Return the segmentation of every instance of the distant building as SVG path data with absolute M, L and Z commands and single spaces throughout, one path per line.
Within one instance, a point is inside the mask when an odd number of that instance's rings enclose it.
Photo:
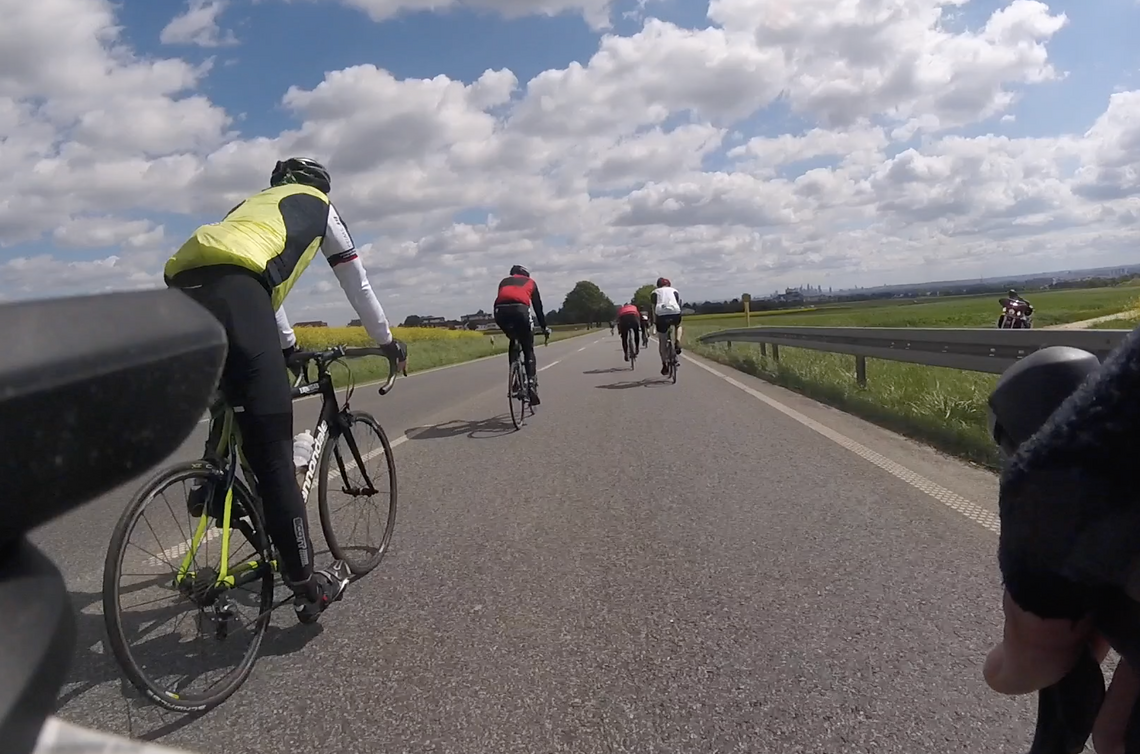
M 461 315 L 460 320 L 464 328 L 471 329 L 486 330 L 495 327 L 494 318 L 494 314 L 489 314 L 480 309 L 479 311 L 473 314 Z
M 784 293 L 776 295 L 775 299 L 777 302 L 785 304 L 801 304 L 806 300 L 803 292 L 799 290 L 791 288 L 787 288 Z
M 362 323 L 360 319 L 352 319 L 347 325 L 347 327 L 361 327 Z
M 293 323 L 293 328 L 304 327 L 318 327 L 323 328 L 328 327 L 327 322 L 323 321 L 304 321 L 300 322 Z
M 446 318 L 441 316 L 425 316 L 421 318 L 421 327 L 428 327 L 443 328 L 448 326 L 448 322 Z

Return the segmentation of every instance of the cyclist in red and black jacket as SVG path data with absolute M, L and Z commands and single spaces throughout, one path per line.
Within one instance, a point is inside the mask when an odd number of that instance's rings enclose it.
M 495 322 L 509 339 L 509 357 L 514 360 L 517 347 L 522 346 L 531 400 L 534 405 L 540 405 L 540 400 L 537 394 L 536 363 L 534 348 L 534 336 L 529 312 L 532 307 L 539 325 L 548 338 L 551 332 L 547 325 L 538 286 L 530 277 L 529 271 L 521 265 L 513 265 L 508 277 L 500 281 L 494 308 Z

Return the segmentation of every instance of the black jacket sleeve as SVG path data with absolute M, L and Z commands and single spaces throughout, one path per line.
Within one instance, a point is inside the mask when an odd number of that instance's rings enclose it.
M 1091 377 L 1057 409 L 1037 433 L 1020 447 L 1001 476 L 999 562 L 1004 580 L 1012 598 L 1023 608 L 1045 618 L 1078 618 L 1110 593 L 1119 595 L 1140 555 L 1140 485 L 1136 471 L 1140 453 L 1140 328 L 1136 328 Z

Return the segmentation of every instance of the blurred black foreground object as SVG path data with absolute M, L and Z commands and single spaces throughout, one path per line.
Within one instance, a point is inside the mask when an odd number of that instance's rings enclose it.
M 1130 595 L 1129 582 L 1140 557 L 1140 491 L 1136 470 L 1140 457 L 1140 328 L 1134 332 L 1099 366 L 1094 355 L 1071 348 L 1046 348 L 1025 358 L 1002 375 L 990 399 L 992 431 L 1007 457 L 1001 480 L 999 562 L 1009 595 L 1024 609 L 1042 617 L 1076 619 L 1091 613 L 1097 628 L 1126 660 L 1140 668 L 1140 604 Z M 1030 754 L 1076 754 L 1083 751 L 1105 695 L 1105 679 L 1096 658 L 1089 650 L 1063 680 L 1039 694 L 1037 727 Z M 1133 709 L 1126 734 L 1126 754 L 1140 754 L 1140 710 Z
M 5 754 L 26 754 L 33 751 L 67 673 L 75 643 L 75 624 L 64 581 L 56 567 L 25 537 L 28 531 L 149 470 L 176 450 L 201 418 L 219 378 L 227 347 L 224 330 L 208 312 L 179 291 L 161 290 L 0 305 L 0 330 L 5 340 L 0 362 L 0 638 L 0 746 Z M 109 740 L 93 735 L 85 746 L 74 738 L 74 728 L 65 725 L 68 751 L 103 751 Z M 52 741 L 61 740 L 54 720 L 47 731 Z

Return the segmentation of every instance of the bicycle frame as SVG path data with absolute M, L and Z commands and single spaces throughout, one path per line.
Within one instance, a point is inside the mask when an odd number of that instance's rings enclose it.
M 234 486 L 242 483 L 236 478 L 239 464 L 248 483 L 248 499 L 260 501 L 255 477 L 241 448 L 240 431 L 232 407 L 219 400 L 212 409 L 207 442 L 208 458 L 218 463 L 224 479 L 225 497 L 222 510 L 221 561 L 217 578 L 208 597 L 220 590 L 242 586 L 260 579 L 264 565 L 260 560 L 245 561 L 234 566 L 230 564 L 230 541 L 233 529 L 232 510 Z M 322 398 L 322 407 L 314 434 L 314 447 L 301 490 L 302 500 L 307 504 L 325 444 L 329 438 L 345 437 L 356 467 L 361 469 L 369 492 L 377 491 L 364 468 L 364 463 L 354 437 L 348 429 L 349 400 L 354 389 L 350 388 L 342 406 L 339 402 L 327 366 L 348 352 L 341 348 L 339 353 L 334 349 L 332 358 L 324 359 L 316 354 L 318 373 L 316 381 L 307 381 L 308 363 L 296 377 L 291 391 L 293 400 L 318 393 Z M 200 516 L 197 527 L 175 577 L 175 584 L 179 586 L 191 572 L 190 568 L 213 520 L 207 505 Z M 340 453 L 333 450 L 341 477 L 346 480 L 348 470 Z M 396 374 L 393 365 L 388 382 L 380 394 L 387 393 Z M 209 445 L 216 433 L 218 440 L 213 452 L 209 452 Z M 278 567 L 277 561 L 272 559 L 267 565 L 276 572 Z M 375 349 L 352 349 L 362 354 Z
M 228 404 L 216 403 L 212 412 L 207 444 L 221 425 L 217 444 L 210 456 L 211 460 L 225 459 L 224 464 L 219 463 L 225 490 L 221 525 L 222 551 L 218 576 L 210 591 L 239 587 L 261 578 L 261 570 L 264 564 L 258 560 L 246 561 L 231 569 L 230 560 L 230 540 L 232 533 L 232 507 L 234 486 L 242 482 L 235 477 L 239 464 L 249 482 L 248 499 L 257 499 L 254 477 L 240 446 L 240 431 L 237 426 L 233 409 Z M 192 576 L 191 567 L 202 544 L 206 537 L 213 518 L 207 506 L 201 514 L 187 552 L 183 558 L 175 577 L 175 585 L 180 587 L 187 576 Z M 269 561 L 269 567 L 276 571 L 277 561 Z

